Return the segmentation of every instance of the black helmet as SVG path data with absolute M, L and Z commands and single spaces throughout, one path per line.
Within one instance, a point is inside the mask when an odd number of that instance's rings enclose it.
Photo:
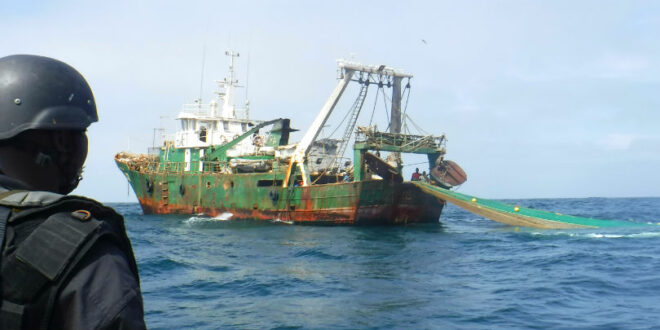
M 0 140 L 10 139 L 20 133 L 30 129 L 85 129 L 92 123 L 98 120 L 93 94 L 89 86 L 81 74 L 65 63 L 51 58 L 32 55 L 12 55 L 0 59 Z

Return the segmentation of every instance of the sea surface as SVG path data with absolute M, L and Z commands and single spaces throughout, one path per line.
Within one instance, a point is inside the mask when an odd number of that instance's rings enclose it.
M 124 214 L 139 266 L 147 324 L 150 329 L 660 329 L 660 224 L 660 198 L 587 198 L 583 199 L 538 199 L 505 201 L 513 204 L 581 216 L 649 223 L 654 226 L 610 229 L 544 230 L 512 227 L 481 218 L 451 205 L 446 207 L 438 224 L 391 227 L 321 227 L 292 225 L 275 221 L 229 221 L 201 216 L 163 216 L 143 215 L 138 204 L 110 204 Z

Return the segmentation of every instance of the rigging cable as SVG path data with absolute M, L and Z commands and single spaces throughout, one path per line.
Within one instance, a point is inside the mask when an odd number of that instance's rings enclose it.
M 376 94 L 376 95 L 374 103 L 374 108 L 373 106 L 372 112 L 369 123 L 369 127 L 372 124 L 375 111 L 377 104 L 379 94 L 377 89 Z M 382 89 L 382 86 L 379 84 L 378 88 L 379 90 Z
M 339 124 L 338 123 L 332 133 L 327 136 L 327 138 L 328 138 L 332 137 L 343 124 L 346 119 L 351 112 L 352 109 L 349 108 L 342 120 L 341 120 Z
M 384 106 L 386 116 L 388 124 L 386 131 L 389 131 L 391 124 L 388 111 L 387 102 L 387 98 L 385 94 L 384 88 L 381 88 L 382 94 L 383 94 Z
M 407 164 L 403 164 L 402 167 L 410 166 L 414 166 L 424 164 L 428 164 L 428 161 L 424 161 L 426 162 L 413 163 Z
M 417 130 L 425 135 L 432 135 L 425 131 L 418 125 L 407 115 L 406 114 L 406 119 L 410 120 L 410 121 Z
M 331 134 L 327 136 L 329 137 L 327 138 L 334 136 L 334 135 L 337 131 L 343 124 L 344 122 L 353 111 L 353 108 L 349 108 L 342 120 L 341 120 L 339 124 L 337 124 L 335 128 Z M 370 75 L 367 75 L 367 81 L 363 83 L 367 86 L 368 89 Z M 360 83 L 362 84 L 362 82 L 360 79 Z

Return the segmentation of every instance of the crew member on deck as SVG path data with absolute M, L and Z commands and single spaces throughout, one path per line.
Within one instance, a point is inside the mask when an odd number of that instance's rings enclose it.
M 419 168 L 416 168 L 414 173 L 412 174 L 411 181 L 420 181 L 420 177 Z
M 426 171 L 423 171 L 421 177 L 422 181 L 426 183 L 429 183 L 430 181 Z

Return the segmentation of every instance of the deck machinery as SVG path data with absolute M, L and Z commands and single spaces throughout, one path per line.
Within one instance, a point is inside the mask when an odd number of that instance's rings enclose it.
M 158 149 L 158 154 L 146 155 L 119 153 L 115 156 L 116 163 L 130 183 L 145 213 L 166 214 L 173 213 L 200 214 L 227 219 L 279 220 L 299 224 L 399 224 L 438 221 L 445 202 L 427 193 L 416 185 L 403 179 L 401 153 L 427 154 L 429 175 L 427 183 L 447 188 L 465 181 L 465 173 L 453 162 L 445 160 L 445 136 L 402 134 L 401 87 L 403 79 L 411 79 L 412 75 L 384 66 L 371 66 L 345 61 L 338 61 L 339 82 L 299 143 L 289 143 L 290 120 L 281 118 L 268 121 L 250 121 L 247 111 L 238 112 L 231 97 L 238 81 L 233 78 L 233 61 L 237 54 L 228 52 L 231 57 L 230 79 L 221 80 L 217 99 L 205 107 L 199 102 L 185 108 L 177 119 L 181 121 L 181 129 L 173 139 L 167 140 Z M 369 87 L 375 83 L 380 88 L 391 88 L 391 109 L 388 133 L 379 131 L 373 126 L 355 126 Z M 348 114 L 344 134 L 340 139 L 322 139 L 318 136 L 350 82 L 360 83 L 360 92 Z M 353 157 L 352 161 L 343 161 L 343 154 L 353 134 Z M 379 156 L 381 152 L 389 154 L 385 160 Z

